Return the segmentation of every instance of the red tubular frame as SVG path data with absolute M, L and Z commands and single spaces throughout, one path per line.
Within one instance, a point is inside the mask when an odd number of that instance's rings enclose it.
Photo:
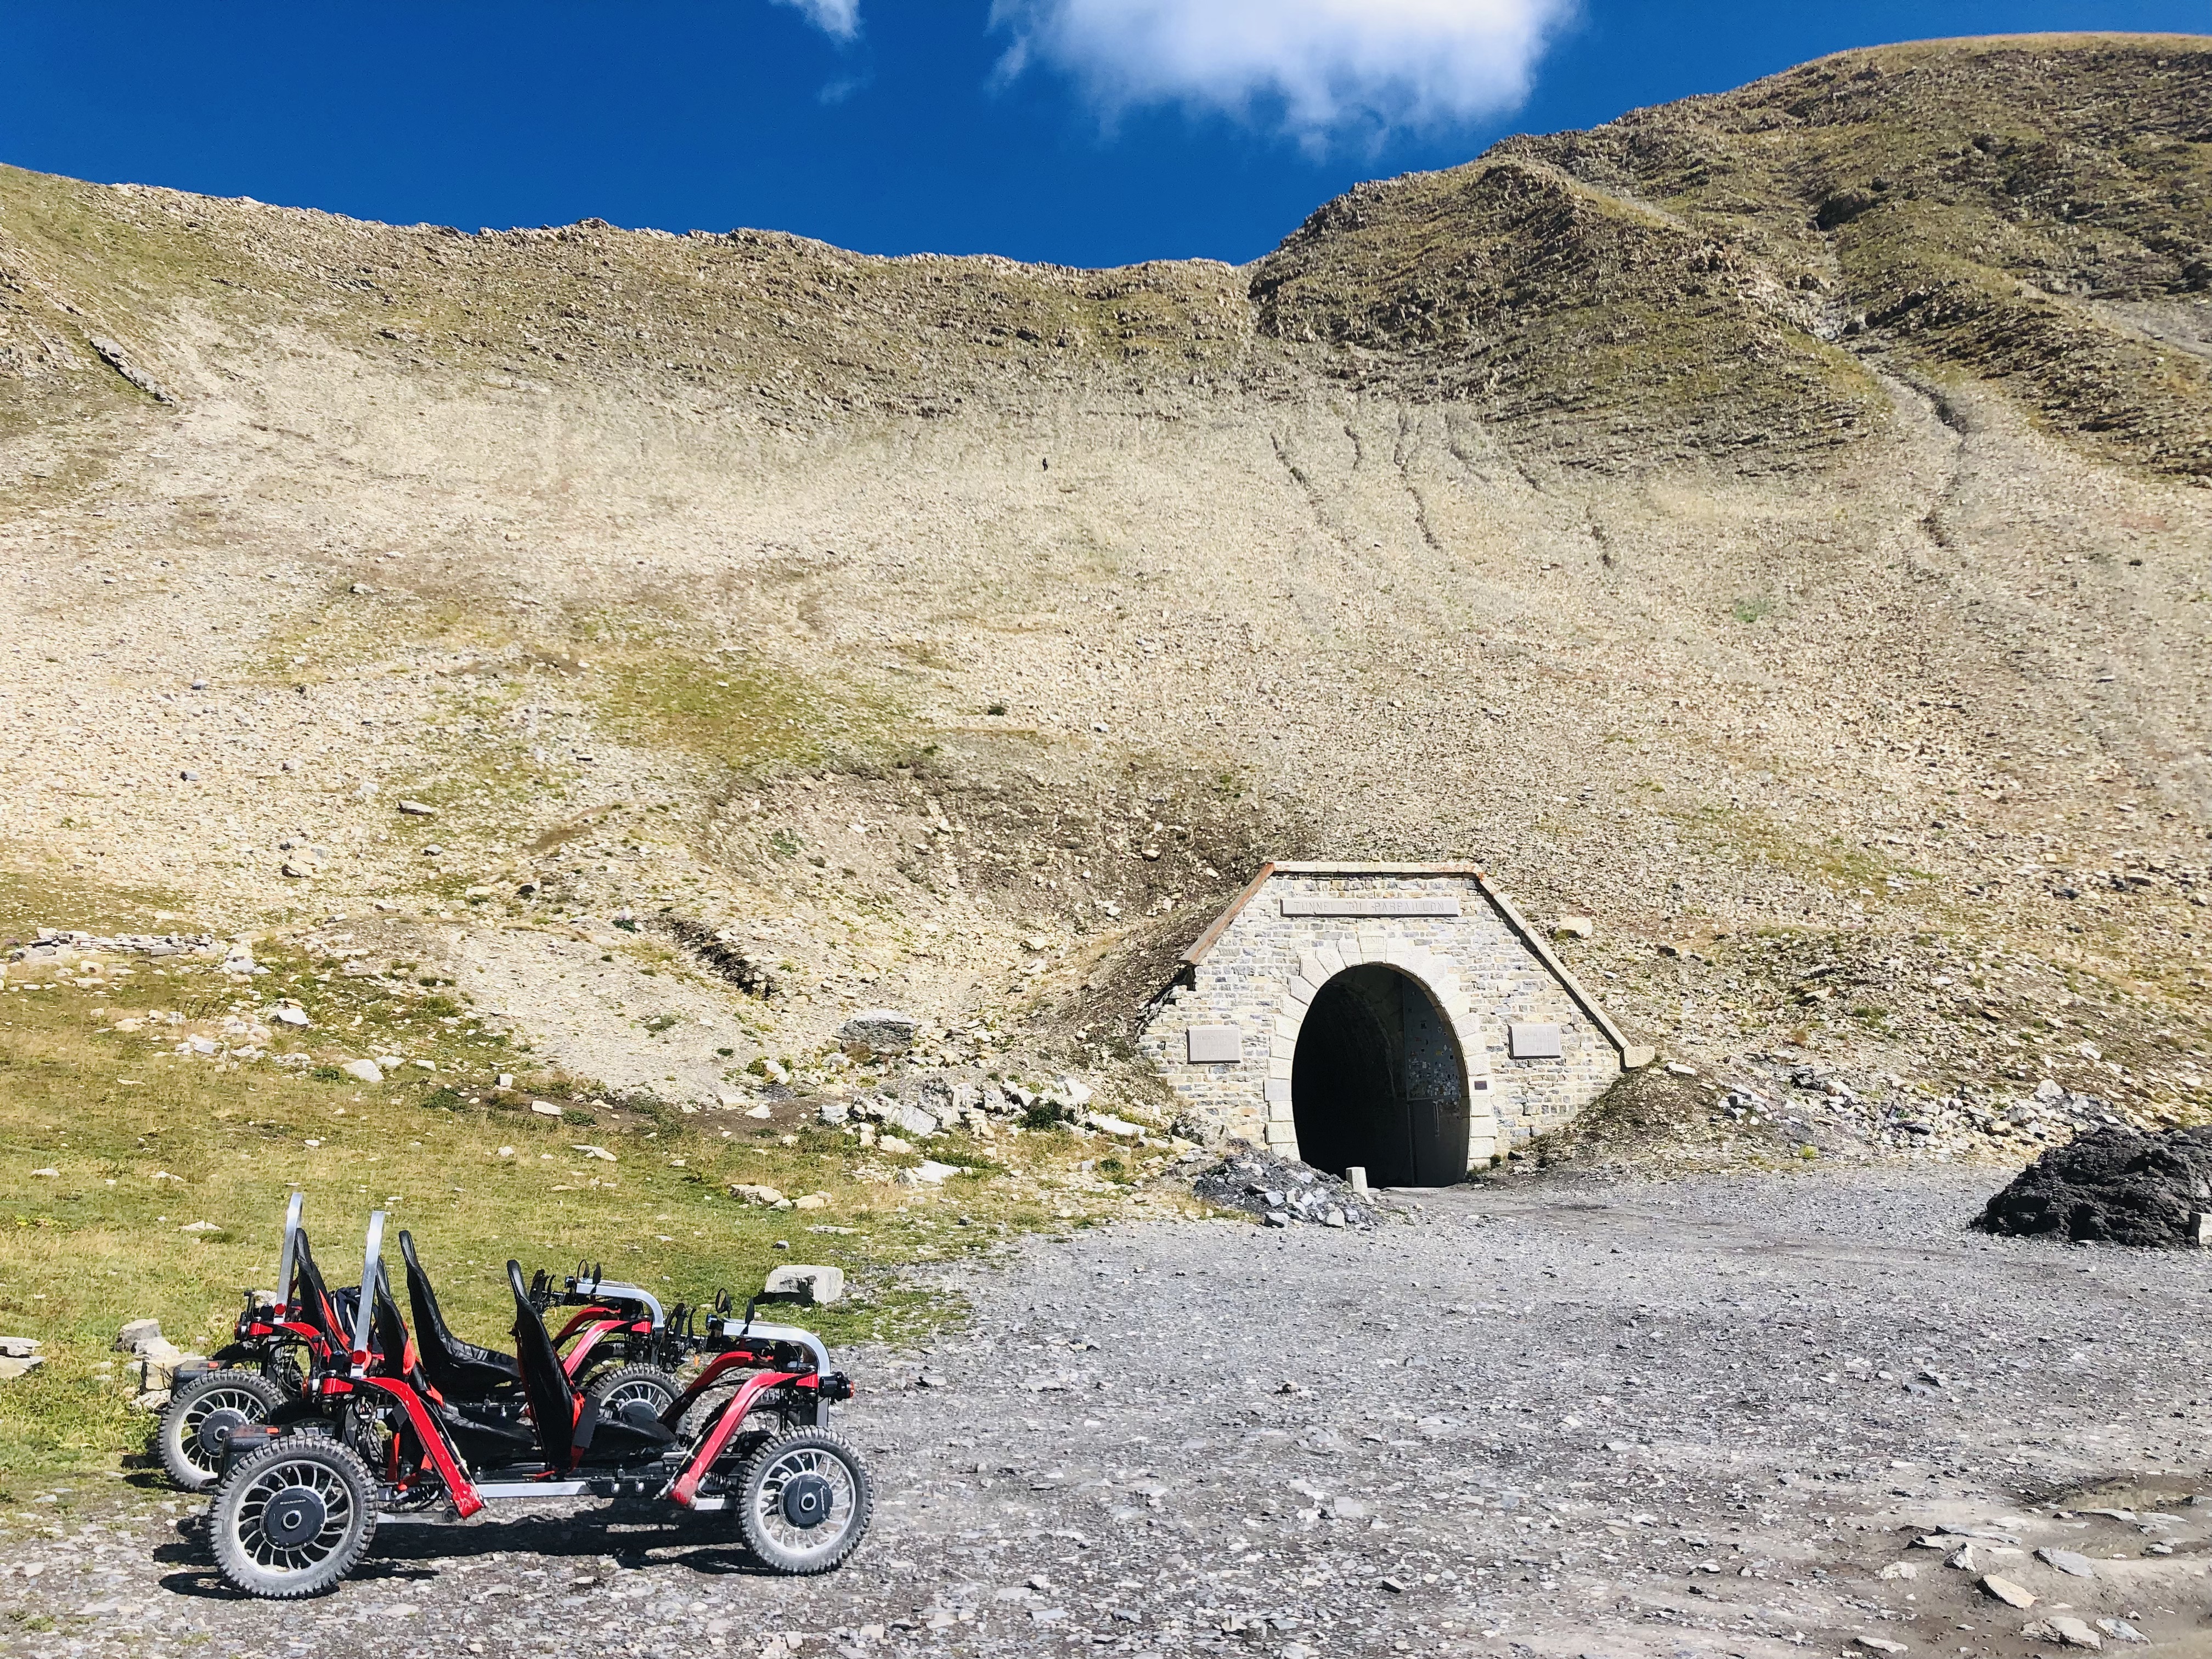
M 672 1404 L 663 1412 L 660 1421 L 672 1429 L 695 1401 L 732 1370 L 743 1369 L 757 1363 L 757 1356 L 748 1350 L 738 1349 L 726 1352 L 715 1357 Z
M 553 1341 L 556 1348 L 586 1325 L 595 1322 L 622 1322 L 622 1317 L 614 1308 L 599 1304 L 583 1306 L 571 1316 Z
M 814 1374 L 769 1370 L 755 1372 L 726 1405 L 670 1492 L 675 1503 L 686 1508 L 693 1507 L 700 1485 L 761 1394 L 771 1388 L 787 1382 L 802 1382 Z M 703 1385 L 703 1382 L 687 1393 L 686 1401 Z M 740 1358 L 750 1356 L 726 1355 L 723 1358 Z M 715 1368 L 710 1365 L 708 1375 L 712 1375 Z
M 617 1319 L 594 1322 L 582 1330 L 580 1341 L 563 1357 L 563 1370 L 572 1382 L 580 1373 L 583 1363 L 604 1336 L 623 1328 L 625 1322 Z M 562 1341 L 576 1330 L 574 1322 L 568 1329 L 562 1333 Z
M 484 1500 L 478 1495 L 442 1430 L 428 1413 L 419 1395 L 410 1384 L 393 1379 L 374 1376 L 363 1379 L 367 1386 L 379 1389 L 395 1399 L 407 1413 L 410 1425 L 423 1445 L 454 1504 L 459 1519 L 466 1520 L 484 1507 Z

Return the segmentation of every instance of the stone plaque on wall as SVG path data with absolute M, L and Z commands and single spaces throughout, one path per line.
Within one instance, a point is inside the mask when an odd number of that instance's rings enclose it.
M 1240 1030 L 1232 1026 L 1194 1026 L 1188 1030 L 1188 1061 L 1192 1064 L 1237 1063 L 1242 1060 L 1242 1041 Z
M 1310 895 L 1285 895 L 1280 901 L 1280 914 L 1285 916 L 1309 916 L 1365 918 L 1423 916 L 1457 917 L 1462 914 L 1460 898 L 1455 895 L 1428 895 L 1410 896 Z
M 1509 1043 L 1510 1056 L 1516 1060 L 1563 1058 L 1561 1028 L 1556 1024 L 1516 1023 L 1509 1025 Z

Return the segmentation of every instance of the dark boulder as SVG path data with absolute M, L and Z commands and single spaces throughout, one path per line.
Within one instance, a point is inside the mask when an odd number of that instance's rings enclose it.
M 2123 1127 L 2096 1130 L 2044 1154 L 1990 1200 L 1972 1225 L 1991 1233 L 2020 1236 L 2053 1235 L 2075 1242 L 2171 1249 L 2195 1244 L 2194 1216 L 2212 1207 L 2212 1127 L 2177 1129 L 2148 1135 Z

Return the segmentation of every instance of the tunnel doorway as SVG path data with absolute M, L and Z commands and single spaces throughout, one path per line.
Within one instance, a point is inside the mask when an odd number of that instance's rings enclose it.
M 1300 1028 L 1293 1060 L 1291 1087 L 1294 1121 L 1301 1158 L 1309 1164 L 1340 1175 L 1352 1166 L 1364 1166 L 1370 1185 L 1431 1187 L 1455 1184 L 1467 1177 L 1469 1128 L 1464 1066 L 1446 1019 L 1422 985 L 1391 967 L 1368 963 L 1335 975 L 1315 994 Z

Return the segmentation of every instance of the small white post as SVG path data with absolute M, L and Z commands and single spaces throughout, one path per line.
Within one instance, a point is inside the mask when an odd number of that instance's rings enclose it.
M 1365 1166 L 1349 1166 L 1346 1171 L 1346 1178 L 1353 1193 L 1363 1195 L 1370 1193 Z

